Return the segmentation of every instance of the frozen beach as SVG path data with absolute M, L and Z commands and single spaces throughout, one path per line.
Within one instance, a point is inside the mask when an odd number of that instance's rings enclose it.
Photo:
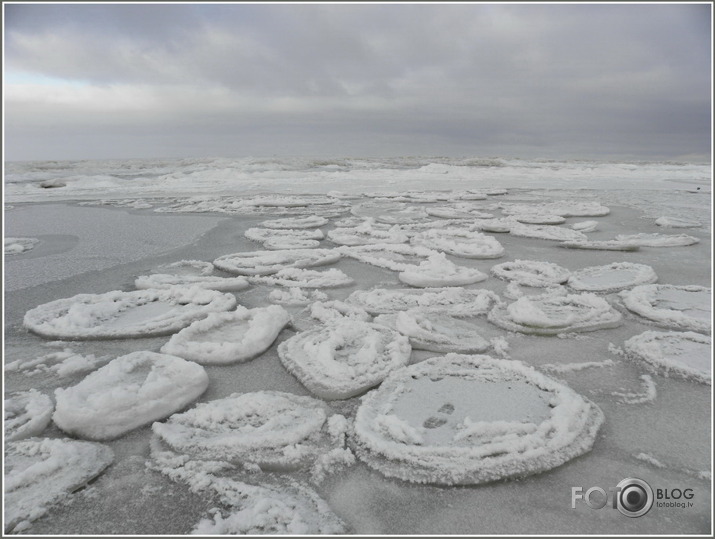
M 5 532 L 21 534 L 462 534 L 707 534 L 711 531 L 712 413 L 712 181 L 710 165 L 452 158 L 325 159 L 276 158 L 5 163 L 4 253 Z M 631 519 L 609 505 L 597 510 L 571 496 L 573 487 L 610 489 L 626 478 L 640 478 L 659 491 L 693 493 L 689 499 L 657 499 L 646 515 Z

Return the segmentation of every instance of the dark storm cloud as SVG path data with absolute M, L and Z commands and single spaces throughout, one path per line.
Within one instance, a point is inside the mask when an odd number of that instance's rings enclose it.
M 143 141 L 152 132 L 166 142 L 161 152 L 179 155 L 192 147 L 211 154 L 274 153 L 426 153 L 531 155 L 626 155 L 669 158 L 683 154 L 708 154 L 710 146 L 710 5 L 650 4 L 497 5 L 480 4 L 290 5 L 163 5 L 26 5 L 5 5 L 6 75 L 53 77 L 45 84 L 11 84 L 6 101 L 7 152 L 24 159 L 25 137 L 41 135 L 48 124 L 80 141 L 83 132 L 96 143 L 104 140 L 121 157 L 151 151 L 145 142 L 133 145 L 130 137 L 116 135 L 130 125 Z

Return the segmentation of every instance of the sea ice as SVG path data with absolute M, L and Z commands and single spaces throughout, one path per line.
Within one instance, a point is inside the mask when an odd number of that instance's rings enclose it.
M 566 221 L 565 217 L 553 214 L 531 213 L 518 213 L 513 215 L 513 216 L 517 222 L 526 224 L 547 225 L 555 225 L 562 224 Z
M 340 270 L 333 268 L 323 271 L 317 271 L 294 267 L 290 267 L 281 270 L 271 275 L 249 277 L 250 282 L 289 287 L 314 288 L 323 288 L 347 286 L 353 283 L 353 279 Z
M 55 404 L 50 397 L 33 388 L 25 391 L 11 393 L 4 398 L 4 427 L 5 441 L 10 442 L 40 435 L 50 423 Z
M 245 278 L 240 276 L 229 278 L 217 276 L 191 276 L 168 274 L 151 274 L 153 275 L 139 276 L 135 281 L 135 287 L 138 289 L 167 289 L 176 286 L 180 286 L 189 287 L 193 286 L 205 289 L 215 290 L 225 292 L 242 290 L 250 286 L 249 282 Z
M 283 290 L 277 289 L 270 292 L 268 298 L 270 302 L 281 305 L 290 306 L 302 306 L 310 304 L 316 301 L 324 301 L 328 299 L 328 295 L 319 290 L 310 290 L 306 292 L 299 287 L 292 287 Z
M 257 466 L 265 471 L 289 471 L 308 467 L 321 455 L 328 452 L 335 447 L 335 438 L 330 434 L 329 425 L 332 414 L 325 402 L 309 397 L 274 391 L 258 391 L 243 394 L 235 393 L 225 398 L 198 404 L 186 412 L 174 414 L 164 422 L 155 422 L 152 426 L 153 432 L 174 451 L 202 460 L 215 460 Z
M 599 222 L 594 220 L 586 220 L 588 221 L 583 221 L 571 224 L 571 229 L 579 231 L 584 233 L 587 232 L 593 232 L 598 228 Z
M 584 241 L 588 239 L 581 231 L 550 225 L 531 225 L 517 222 L 511 226 L 509 231 L 512 235 L 520 237 L 558 241 L 562 242 L 567 241 Z
M 620 326 L 623 317 L 606 300 L 591 293 L 582 293 L 563 296 L 555 296 L 547 294 L 536 296 L 522 296 L 510 305 L 498 304 L 488 314 L 489 321 L 507 330 L 540 335 L 555 335 L 565 333 L 591 331 Z
M 639 245 L 625 241 L 615 240 L 587 240 L 568 241 L 564 241 L 558 244 L 561 247 L 573 249 L 596 250 L 629 251 L 637 251 L 641 248 Z
M 697 228 L 703 226 L 699 221 L 674 217 L 669 217 L 663 216 L 656 219 L 655 224 L 664 228 Z
M 338 248 L 344 256 L 358 260 L 365 263 L 395 271 L 403 271 L 423 262 L 433 255 L 438 254 L 438 251 L 423 247 L 404 244 L 393 244 L 380 243 L 376 244 L 357 246 L 345 246 Z
M 711 320 L 712 312 L 712 297 L 711 288 L 694 285 L 679 286 L 666 284 L 647 284 L 637 286 L 632 289 L 620 292 L 620 296 L 625 306 L 631 311 L 660 325 L 671 328 L 710 334 L 712 330 Z
M 673 235 L 654 233 L 640 233 L 627 235 L 622 234 L 615 237 L 616 241 L 622 242 L 645 247 L 663 247 L 686 246 L 699 243 L 699 239 L 685 234 Z
M 254 228 L 250 228 L 245 231 L 244 235 L 247 239 L 258 242 L 263 242 L 274 239 L 279 238 L 287 240 L 289 239 L 312 240 L 320 240 L 324 238 L 323 232 L 319 229 L 310 230 L 304 229 L 284 229 Z
M 693 332 L 664 332 L 646 331 L 625 341 L 624 348 L 627 356 L 643 361 L 654 367 L 667 375 L 671 374 L 710 385 L 712 381 L 712 346 L 711 337 Z
M 455 256 L 467 258 L 488 259 L 501 257 L 504 253 L 504 248 L 494 237 L 485 235 L 480 232 L 454 228 L 430 230 L 415 234 L 410 240 L 411 244 L 441 251 Z
M 376 227 L 371 220 L 367 220 L 355 227 L 349 228 L 336 228 L 328 232 L 327 236 L 329 240 L 336 244 L 350 246 L 375 244 L 376 243 L 404 243 L 408 241 L 408 236 L 396 225 L 387 230 L 382 230 Z
M 281 331 L 290 321 L 290 314 L 282 307 L 273 305 L 265 308 L 248 309 L 239 305 L 235 311 L 209 314 L 206 318 L 194 322 L 174 335 L 161 349 L 162 353 L 173 355 L 205 365 L 212 364 L 228 364 L 247 361 L 265 352 L 273 343 Z
M 604 216 L 610 214 L 610 209 L 597 202 L 571 201 L 555 201 L 536 204 L 500 203 L 503 213 L 508 214 L 536 213 L 545 214 L 552 214 L 564 217 L 573 217 Z
M 425 313 L 417 309 L 390 314 L 379 315 L 374 319 L 374 323 L 381 324 L 391 328 L 408 337 L 412 348 L 437 352 L 478 353 L 486 351 L 490 347 L 490 343 L 478 334 L 477 329 L 474 323 L 443 314 L 435 313 Z
M 356 415 L 351 442 L 359 458 L 385 475 L 412 482 L 448 485 L 473 484 L 524 476 L 549 470 L 591 450 L 604 416 L 598 407 L 566 386 L 541 374 L 521 362 L 495 359 L 488 356 L 467 356 L 450 354 L 444 357 L 434 358 L 394 371 L 377 389 L 364 397 Z
M 311 249 L 319 247 L 320 241 L 312 239 L 300 238 L 287 236 L 285 237 L 279 235 L 268 239 L 263 242 L 263 247 L 270 250 L 281 250 L 304 249 Z
M 64 348 L 62 351 L 54 352 L 30 359 L 25 360 L 19 359 L 6 364 L 5 367 L 5 372 L 22 372 L 28 375 L 32 375 L 49 372 L 56 376 L 61 378 L 96 369 L 110 360 L 112 356 L 103 356 L 97 357 L 93 354 L 83 355 L 75 352 L 69 348 Z
M 38 244 L 40 240 L 36 238 L 30 238 L 4 237 L 4 254 L 6 255 L 19 254 L 33 249 Z
M 338 249 L 298 249 L 296 250 L 281 250 L 244 252 L 224 255 L 214 260 L 214 265 L 218 268 L 227 272 L 240 275 L 269 275 L 290 267 L 304 268 L 331 264 L 337 262 L 342 255 Z
M 408 339 L 395 331 L 380 325 L 353 320 L 346 320 L 299 333 L 279 345 L 278 352 L 283 365 L 311 392 L 324 399 L 345 399 L 359 394 L 381 382 L 390 371 L 407 364 L 410 358 L 411 350 Z
M 387 202 L 378 201 L 374 202 L 367 202 L 354 205 L 350 211 L 353 215 L 374 220 L 378 222 L 389 224 L 404 224 L 416 222 L 424 219 L 428 216 L 423 208 L 416 206 L 410 206 L 406 204 L 398 202 Z
M 261 227 L 272 229 L 303 229 L 312 228 L 314 229 L 323 226 L 329 222 L 325 217 L 314 215 L 306 215 L 308 216 L 301 217 L 285 218 L 273 220 L 268 220 L 260 223 Z
M 501 279 L 517 283 L 521 285 L 533 287 L 552 287 L 567 281 L 571 273 L 569 270 L 551 262 L 518 259 L 513 261 L 502 263 L 494 266 L 489 270 L 493 275 Z
M 459 287 L 450 288 L 418 289 L 388 289 L 358 290 L 350 294 L 346 301 L 362 308 L 371 314 L 386 314 L 416 308 L 420 308 L 428 312 L 437 312 L 459 317 L 467 317 L 487 313 L 495 303 L 500 302 L 498 295 L 491 291 L 483 289 L 466 289 Z
M 24 318 L 24 325 L 31 331 L 45 337 L 65 339 L 93 339 L 141 337 L 171 334 L 212 312 L 229 310 L 236 305 L 236 298 L 232 294 L 198 288 L 173 287 L 165 290 L 152 289 L 129 292 L 113 291 L 102 294 L 82 294 L 49 302 L 28 311 Z
M 587 267 L 572 273 L 568 280 L 568 286 L 575 290 L 608 293 L 615 292 L 638 285 L 647 284 L 656 282 L 658 278 L 654 270 L 651 266 L 626 262 L 615 262 L 607 265 Z
M 399 280 L 411 286 L 420 287 L 432 287 L 461 286 L 471 284 L 485 280 L 488 276 L 477 269 L 457 265 L 447 259 L 444 253 L 436 252 L 417 266 L 406 267 L 398 275 Z
M 56 408 L 52 419 L 58 427 L 70 434 L 93 440 L 107 440 L 116 438 L 134 429 L 165 417 L 182 408 L 196 399 L 208 388 L 209 378 L 201 365 L 173 356 L 145 351 L 140 351 L 121 356 L 86 377 L 74 387 L 55 389 Z
M 65 439 L 32 438 L 5 444 L 4 519 L 5 532 L 19 531 L 28 527 L 29 523 L 46 514 L 53 505 L 65 499 L 73 492 L 100 474 L 114 459 L 113 451 L 107 446 L 103 444 Z

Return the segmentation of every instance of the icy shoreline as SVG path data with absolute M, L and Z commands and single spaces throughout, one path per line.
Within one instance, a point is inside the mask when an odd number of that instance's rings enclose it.
M 509 359 L 518 360 L 554 377 L 553 364 L 564 367 L 554 376 L 603 409 L 605 423 L 590 452 L 550 471 L 517 480 L 488 483 L 477 488 L 421 486 L 386 478 L 361 462 L 328 474 L 316 486 L 307 471 L 290 472 L 290 477 L 310 485 L 352 533 L 446 534 L 515 533 L 704 533 L 709 530 L 710 478 L 693 476 L 710 470 L 710 386 L 680 378 L 649 374 L 657 392 L 652 396 L 642 377 L 651 372 L 640 363 L 613 353 L 608 345 L 622 346 L 626 340 L 645 331 L 665 331 L 621 306 L 615 294 L 602 295 L 626 318 L 623 325 L 586 334 L 545 337 L 505 331 L 477 313 L 469 319 L 485 340 L 504 339 Z M 305 206 L 279 205 L 305 196 L 283 193 L 244 213 L 230 213 L 232 198 L 218 198 L 211 212 L 200 215 L 196 207 L 175 205 L 179 213 L 157 214 L 146 208 L 116 209 L 66 205 L 80 213 L 90 209 L 94 220 L 119 211 L 134 223 L 145 218 L 156 223 L 182 215 L 190 223 L 208 223 L 206 231 L 121 263 L 51 279 L 51 267 L 37 285 L 6 290 L 6 363 L 43 356 L 66 347 L 85 357 L 115 357 L 142 350 L 158 352 L 169 337 L 98 341 L 52 342 L 28 333 L 20 324 L 27 311 L 50 301 L 85 293 L 101 294 L 113 290 L 133 291 L 135 278 L 176 260 L 213 260 L 232 253 L 256 251 L 257 245 L 244 236 L 245 231 L 265 221 L 309 215 Z M 70 496 L 32 524 L 28 533 L 115 533 L 186 534 L 207 518 L 218 499 L 143 466 L 150 457 L 151 426 L 142 427 L 110 443 L 116 461 L 88 487 Z M 661 284 L 709 286 L 710 233 L 706 225 L 685 231 L 701 240 L 697 245 L 661 248 L 644 247 L 637 252 L 561 250 L 555 241 L 505 234 L 495 235 L 506 251 L 501 258 L 476 260 L 448 255 L 450 262 L 491 276 L 464 288 L 471 290 L 486 289 L 512 304 L 506 292 L 510 283 L 490 275 L 490 267 L 509 261 L 547 261 L 573 271 L 625 261 L 653 267 Z M 483 208 L 504 201 L 535 204 L 578 196 L 603 203 L 612 211 L 606 216 L 595 217 L 600 226 L 588 238 L 607 240 L 624 233 L 680 233 L 661 229 L 654 221 L 659 215 L 688 216 L 706 224 L 710 219 L 709 204 L 704 204 L 705 196 L 691 193 L 657 197 L 663 211 L 652 217 L 612 202 L 638 193 L 526 189 L 486 198 Z M 570 509 L 571 486 L 611 486 L 627 476 L 641 477 L 664 488 L 686 484 L 697 490 L 696 507 L 690 510 L 660 509 L 639 520 L 601 513 L 584 506 Z M 205 367 L 210 383 L 198 402 L 212 402 L 240 392 L 281 391 L 300 396 L 314 396 L 282 366 L 277 347 L 297 333 L 286 328 L 264 354 L 245 363 Z M 396 271 L 343 257 L 323 269 L 338 269 L 355 281 L 336 288 L 319 289 L 332 300 L 345 300 L 357 290 L 405 288 Z M 5 373 L 6 393 L 34 388 L 45 394 L 78 384 L 87 372 L 57 378 L 51 370 L 32 374 L 14 369 Z M 234 294 L 246 308 L 268 307 L 270 293 L 284 288 L 271 283 L 256 282 Z M 33 236 L 12 216 L 32 211 L 56 235 L 64 232 L 41 219 L 44 204 L 18 204 L 8 212 L 8 234 L 18 237 Z M 6 272 L 21 281 L 20 268 L 30 266 L 41 272 L 45 256 L 37 248 L 17 255 L 23 267 L 8 259 Z M 360 396 L 326 403 L 332 412 L 353 420 L 360 403 Z M 309 206 L 326 213 L 336 212 L 321 229 L 328 233 L 345 214 L 338 203 Z M 412 197 L 408 205 L 444 205 L 442 192 Z M 264 473 L 233 471 L 231 477 L 249 484 L 259 484 Z M 52 423 L 41 436 L 60 439 L 66 435 Z M 304 306 L 285 306 L 294 319 L 305 320 Z M 420 362 L 436 353 L 412 350 L 411 364 Z M 142 252 L 139 240 L 127 243 L 127 251 Z M 599 361 L 603 367 L 578 370 L 578 365 Z M 697 196 L 695 210 L 677 205 Z M 357 204 L 362 201 L 333 197 L 332 201 Z M 591 217 L 568 217 L 565 226 Z M 524 286 L 520 291 L 530 294 L 546 292 Z M 647 453 L 662 467 L 637 456 Z M 320 248 L 338 248 L 326 238 Z M 517 501 L 519 511 L 505 510 Z M 123 199 L 131 202 L 133 195 L 126 193 Z

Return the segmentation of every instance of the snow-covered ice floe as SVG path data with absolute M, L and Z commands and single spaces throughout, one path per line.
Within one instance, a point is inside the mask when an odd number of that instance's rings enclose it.
M 559 215 L 552 214 L 532 213 L 518 213 L 513 215 L 513 216 L 517 222 L 526 224 L 545 225 L 554 225 L 563 224 L 566 220 L 566 218 Z
M 476 316 L 488 312 L 496 302 L 500 302 L 498 295 L 491 291 L 483 289 L 465 289 L 458 286 L 445 289 L 441 288 L 428 289 L 376 289 L 365 291 L 358 290 L 350 294 L 346 302 L 359 306 L 371 314 L 385 314 L 417 308 L 422 309 L 426 312 L 435 312 L 447 314 L 458 317 Z
M 662 216 L 656 219 L 655 224 L 664 228 L 697 228 L 702 226 L 701 222 L 695 220 L 673 217 Z
M 624 344 L 624 350 L 629 357 L 644 361 L 667 375 L 673 374 L 681 377 L 710 385 L 712 381 L 712 372 L 713 362 L 711 337 L 693 332 L 666 332 L 646 331 L 627 340 Z
M 265 221 L 259 224 L 263 227 L 271 229 L 298 229 L 317 228 L 323 226 L 329 222 L 327 218 L 316 215 L 306 215 L 308 216 L 301 217 L 285 218 Z
M 215 460 L 257 467 L 264 471 L 290 471 L 310 466 L 322 455 L 336 448 L 342 441 L 339 436 L 331 435 L 331 428 L 346 420 L 343 416 L 332 414 L 330 409 L 323 401 L 310 397 L 275 391 L 259 391 L 241 394 L 236 393 L 224 398 L 198 404 L 186 412 L 174 414 L 164 422 L 155 422 L 152 426 L 153 433 L 173 450 L 199 460 Z
M 563 296 L 555 296 L 547 294 L 536 296 L 522 296 L 510 305 L 498 304 L 488 313 L 488 320 L 498 326 L 511 331 L 541 335 L 554 335 L 573 332 L 581 332 L 618 327 L 622 322 L 622 315 L 611 306 L 606 300 L 591 293 L 582 293 Z
M 264 242 L 267 240 L 278 238 L 289 239 L 297 239 L 320 240 L 324 238 L 323 232 L 319 229 L 310 230 L 304 229 L 280 229 L 256 228 L 248 228 L 243 235 L 251 241 Z
M 578 240 L 574 241 L 564 241 L 558 244 L 561 247 L 573 249 L 596 250 L 627 251 L 636 251 L 640 250 L 640 245 L 626 241 L 614 240 Z
M 417 266 L 405 267 L 398 275 L 399 280 L 411 286 L 422 287 L 462 286 L 486 280 L 488 276 L 477 269 L 457 265 L 448 260 L 444 253 L 436 252 Z
M 182 260 L 177 262 L 160 266 L 157 272 L 150 275 L 140 276 L 134 281 L 137 289 L 163 289 L 175 286 L 197 286 L 203 288 L 224 291 L 236 291 L 244 289 L 250 286 L 247 280 L 243 277 L 237 277 L 229 278 L 212 275 L 214 268 L 213 263 L 197 260 Z
M 485 356 L 450 355 L 434 358 L 394 371 L 378 388 L 364 397 L 355 419 L 351 444 L 359 458 L 385 475 L 413 482 L 447 485 L 473 484 L 524 476 L 549 470 L 591 450 L 604 416 L 598 407 L 566 386 L 517 361 L 500 360 Z
M 333 268 L 323 271 L 310 270 L 301 268 L 286 268 L 270 275 L 249 277 L 250 282 L 257 283 L 289 287 L 312 288 L 325 288 L 347 286 L 353 283 L 353 279 L 340 270 Z
M 271 291 L 268 297 L 269 301 L 278 305 L 293 306 L 303 306 L 308 305 L 316 301 L 324 301 L 328 299 L 327 294 L 318 290 L 310 290 L 306 292 L 299 287 L 293 287 L 285 289 L 278 289 Z
M 311 249 L 319 247 L 320 241 L 313 239 L 291 237 L 289 236 L 282 236 L 278 235 L 263 241 L 263 247 L 270 250 L 279 250 L 302 249 Z
M 570 225 L 571 229 L 576 230 L 582 232 L 592 232 L 597 229 L 599 224 L 598 221 L 592 220 L 585 221 L 574 223 Z
M 15 441 L 40 435 L 50 423 L 54 408 L 54 404 L 51 398 L 35 389 L 11 393 L 4 398 L 4 432 L 6 441 Z
M 337 228 L 330 230 L 327 234 L 328 239 L 334 243 L 341 245 L 349 246 L 366 245 L 378 243 L 403 243 L 407 242 L 409 238 L 397 224 L 386 231 L 376 227 L 370 220 L 367 220 L 356 227 L 342 228 Z
M 416 234 L 409 240 L 411 244 L 441 251 L 456 256 L 465 258 L 488 259 L 501 257 L 504 253 L 504 248 L 494 237 L 485 235 L 481 232 L 455 228 L 445 228 L 424 231 Z
M 514 282 L 521 285 L 533 287 L 552 287 L 567 281 L 571 274 L 570 270 L 562 267 L 554 263 L 544 261 L 524 260 L 517 259 L 513 261 L 503 263 L 493 266 L 490 270 L 491 274 L 500 279 Z
M 502 202 L 500 205 L 504 214 L 513 215 L 518 214 L 529 213 L 550 214 L 565 217 L 573 217 L 604 216 L 610 214 L 610 209 L 597 202 L 571 201 L 563 200 L 565 201 L 556 201 L 537 204 L 527 204 Z
M 358 260 L 365 263 L 395 271 L 404 271 L 429 259 L 429 257 L 438 253 L 438 251 L 424 247 L 402 244 L 396 244 L 378 243 L 378 244 L 355 246 L 345 246 L 338 248 L 344 256 Z
M 509 233 L 515 236 L 529 238 L 541 239 L 557 241 L 584 241 L 588 239 L 581 231 L 550 225 L 533 225 L 516 222 L 510 228 Z
M 102 294 L 82 294 L 49 302 L 27 311 L 23 324 L 31 331 L 45 337 L 64 339 L 93 339 L 141 337 L 171 334 L 212 312 L 229 310 L 236 305 L 236 299 L 232 294 L 192 287 L 174 287 L 164 290 L 151 289 L 128 292 L 113 291 Z
M 173 355 L 202 364 L 228 364 L 247 361 L 265 352 L 273 343 L 281 331 L 290 321 L 290 314 L 282 307 L 274 305 L 268 307 L 251 309 L 239 306 L 235 311 L 209 314 L 206 318 L 194 322 L 174 335 L 161 349 L 162 353 Z
M 24 238 L 10 237 L 6 237 L 4 240 L 4 254 L 6 255 L 19 254 L 33 249 L 38 244 L 40 240 L 36 238 L 22 237 Z
M 710 334 L 712 330 L 711 320 L 712 314 L 712 295 L 711 288 L 695 285 L 646 284 L 638 286 L 630 290 L 620 292 L 620 296 L 625 306 L 631 311 L 662 326 L 688 331 L 694 331 Z
M 429 217 L 423 208 L 416 206 L 412 206 L 399 202 L 388 202 L 376 201 L 374 202 L 367 202 L 354 205 L 350 211 L 353 215 L 369 219 L 373 219 L 378 222 L 389 224 L 404 224 L 416 222 Z
M 336 249 L 293 249 L 287 250 L 257 251 L 236 253 L 221 256 L 213 262 L 216 267 L 227 272 L 240 275 L 269 275 L 290 267 L 304 268 L 331 264 L 337 262 L 341 257 L 340 251 Z
M 51 372 L 53 376 L 61 377 L 73 376 L 84 372 L 93 370 L 108 362 L 112 356 L 101 356 L 97 357 L 93 354 L 83 355 L 75 352 L 69 348 L 65 348 L 61 351 L 47 354 L 29 359 L 20 359 L 10 362 L 5 365 L 5 372 L 22 372 L 23 374 L 32 375 Z
M 481 211 L 478 208 L 471 204 L 463 203 L 459 203 L 449 206 L 429 207 L 425 209 L 426 213 L 430 216 L 445 219 L 467 219 L 471 220 L 476 219 L 485 219 L 492 218 L 493 214 Z
M 699 243 L 699 239 L 695 237 L 684 234 L 680 234 L 672 235 L 656 233 L 641 233 L 637 234 L 626 235 L 622 234 L 615 237 L 616 241 L 627 243 L 644 247 L 664 247 L 687 246 Z
M 444 314 L 434 313 L 425 313 L 417 309 L 391 314 L 385 314 L 375 317 L 374 322 L 391 328 L 408 337 L 412 348 L 437 352 L 480 353 L 485 351 L 490 347 L 490 343 L 478 334 L 477 328 L 473 323 Z
M 381 325 L 353 320 L 346 320 L 299 333 L 278 345 L 278 352 L 282 363 L 306 388 L 319 397 L 326 399 L 346 399 L 361 393 L 381 382 L 390 371 L 405 365 L 409 361 L 411 350 L 407 337 Z
M 62 501 L 74 491 L 85 485 L 104 471 L 114 460 L 113 450 L 103 444 L 65 439 L 30 438 L 30 439 L 7 443 L 5 447 L 4 508 L 4 520 L 5 532 L 19 532 L 29 527 L 31 522 L 46 514 L 53 505 Z
M 568 286 L 575 290 L 612 293 L 638 285 L 654 283 L 659 279 L 651 266 L 626 262 L 615 262 L 607 265 L 589 267 L 573 272 L 568 280 Z
M 181 409 L 198 398 L 207 389 L 209 382 L 208 375 L 200 365 L 174 356 L 145 351 L 140 351 L 121 356 L 86 377 L 74 387 L 55 389 L 56 408 L 52 419 L 59 428 L 70 434 L 93 440 L 107 440 L 116 438 L 134 429 L 165 417 Z

